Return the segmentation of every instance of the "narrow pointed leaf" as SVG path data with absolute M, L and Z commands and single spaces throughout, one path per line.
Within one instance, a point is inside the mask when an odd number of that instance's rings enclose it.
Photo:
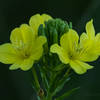
M 57 66 L 52 70 L 55 71 L 59 71 L 63 69 L 64 68 L 65 68 L 64 64 L 61 64 Z
M 67 82 L 71 79 L 69 78 L 66 79 L 66 80 L 61 83 L 63 84 L 59 84 L 55 90 L 54 89 L 53 96 L 57 94 L 56 93 L 60 92 L 63 88 L 66 82 Z
M 61 96 L 55 99 L 58 100 L 64 100 L 65 99 L 73 93 L 81 87 L 76 87 L 78 88 L 72 88 L 74 89 L 70 90 L 69 91 L 65 93 Z
M 49 87 L 47 78 L 45 73 L 42 68 L 38 68 L 40 69 L 40 73 L 42 78 L 42 82 L 44 87 L 46 91 L 46 93 Z

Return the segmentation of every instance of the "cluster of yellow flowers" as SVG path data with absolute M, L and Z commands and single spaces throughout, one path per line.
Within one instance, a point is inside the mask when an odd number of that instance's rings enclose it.
M 25 24 L 23 24 L 19 27 L 14 29 L 11 33 L 10 39 L 11 43 L 6 43 L 2 45 L 0 45 L 0 62 L 7 64 L 13 64 L 10 66 L 10 70 L 14 70 L 20 68 L 23 70 L 29 70 L 33 65 L 36 60 L 39 60 L 43 53 L 43 46 L 47 41 L 46 37 L 44 36 L 38 36 L 38 29 L 40 24 L 44 24 L 43 25 L 45 28 L 44 21 L 49 21 L 47 20 L 52 19 L 52 17 L 46 14 L 41 14 L 43 15 L 37 14 L 33 16 L 32 16 L 29 21 L 29 25 Z M 80 41 L 79 38 L 78 34 L 75 30 L 71 29 L 66 33 L 63 34 L 60 39 L 60 45 L 56 44 L 52 44 L 50 48 L 50 52 L 53 53 L 57 53 L 58 56 L 62 63 L 67 64 L 71 65 L 70 66 L 76 73 L 81 74 L 85 73 L 87 70 L 92 68 L 94 67 L 86 63 L 87 62 L 95 61 L 99 56 L 100 54 L 100 34 L 99 32 L 96 36 L 95 34 L 95 30 L 93 24 L 93 20 L 90 21 L 86 23 L 86 33 L 82 33 L 80 37 Z

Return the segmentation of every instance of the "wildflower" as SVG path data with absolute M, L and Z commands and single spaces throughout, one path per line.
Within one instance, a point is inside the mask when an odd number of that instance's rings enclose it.
M 12 70 L 20 68 L 23 70 L 27 70 L 31 68 L 35 61 L 36 60 L 40 60 L 38 59 L 42 56 L 43 48 L 44 47 L 42 47 L 45 42 L 46 42 L 46 38 L 42 36 L 40 36 L 36 38 L 35 35 L 35 34 L 31 27 L 30 28 L 27 24 L 23 24 L 18 28 L 16 28 L 11 32 L 10 41 L 11 39 L 11 43 L 6 43 L 0 46 L 0 62 L 7 64 L 13 64 L 10 67 L 11 71 Z
M 93 25 L 93 20 L 90 20 L 89 22 L 87 22 L 87 24 L 86 24 L 86 33 L 82 33 L 82 35 L 80 36 L 80 40 L 81 40 L 80 43 L 85 48 L 88 47 L 88 49 L 92 49 L 89 51 L 89 53 L 92 53 L 92 56 L 94 54 L 94 55 L 100 55 L 100 33 L 98 33 L 95 35 L 95 30 Z M 94 59 L 91 59 L 91 61 L 93 60 L 94 61 L 96 58 L 95 58 L 96 56 L 93 56 L 94 57 Z M 91 56 L 91 55 L 90 55 Z
M 53 53 L 57 53 L 62 63 L 66 64 L 70 64 L 71 68 L 78 74 L 82 74 L 86 72 L 88 69 L 92 69 L 94 67 L 84 62 L 88 62 L 96 60 L 98 57 L 98 55 L 94 55 L 93 50 L 92 52 L 92 48 L 94 51 L 94 48 L 90 41 L 87 42 L 85 41 L 84 40 L 83 35 L 80 40 L 80 44 L 79 41 L 79 37 L 76 31 L 72 29 L 68 29 L 70 30 L 62 36 L 60 40 L 60 46 L 57 44 L 53 44 L 50 49 L 51 52 Z M 88 37 L 90 33 L 91 37 L 92 35 L 91 30 L 90 32 L 88 29 Z M 87 44 L 84 45 L 84 42 L 85 42 L 88 43 Z M 87 38 L 87 35 L 84 36 L 86 36 L 85 39 Z M 90 42 L 89 45 L 88 42 Z
M 29 22 L 30 26 L 26 24 L 22 24 L 19 28 L 16 28 L 11 32 L 10 41 L 11 39 L 11 43 L 6 43 L 0 46 L 0 62 L 7 64 L 13 64 L 10 67 L 11 71 L 12 70 L 20 68 L 23 70 L 27 70 L 31 68 L 33 65 L 35 61 L 35 60 L 39 60 L 42 55 L 43 51 L 43 45 L 46 41 L 46 38 L 42 36 L 38 36 L 38 28 L 40 24 L 44 24 L 44 21 L 46 21 L 52 18 L 48 15 L 46 14 L 42 14 L 40 17 L 40 14 L 37 14 L 31 17 Z

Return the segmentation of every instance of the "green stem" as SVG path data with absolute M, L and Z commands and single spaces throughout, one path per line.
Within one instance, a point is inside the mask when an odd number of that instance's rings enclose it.
M 46 98 L 46 100 L 52 100 L 52 95 L 49 93 Z
M 32 71 L 33 75 L 35 83 L 35 84 L 37 91 L 37 93 L 40 89 L 40 86 L 36 72 L 35 68 L 33 66 Z
M 65 74 L 66 78 L 69 74 L 71 69 L 70 66 Z
M 41 100 L 39 96 L 36 97 L 38 98 L 36 99 Z

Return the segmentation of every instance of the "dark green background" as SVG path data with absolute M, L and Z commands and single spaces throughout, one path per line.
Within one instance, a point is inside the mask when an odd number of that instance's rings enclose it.
M 54 17 L 59 17 L 65 20 L 74 22 L 73 23 L 73 28 L 77 30 L 79 34 L 80 32 L 81 34 L 84 30 L 85 32 L 85 26 L 86 22 L 90 20 L 92 17 L 94 20 L 94 24 L 96 32 L 100 32 L 100 0 L 0 0 L 0 44 L 2 44 L 8 42 L 9 42 L 9 38 L 11 30 L 16 27 L 23 23 L 28 23 L 30 17 L 35 14 L 38 13 L 47 13 Z M 36 100 L 34 95 L 34 91 L 31 86 L 30 84 L 29 73 L 31 71 L 24 72 L 20 70 L 13 71 L 9 71 L 8 66 L 0 63 L 0 100 Z M 92 63 L 91 64 L 95 66 L 95 68 L 91 70 L 90 70 L 85 74 L 80 76 L 75 74 L 74 73 L 73 78 L 70 83 L 67 84 L 63 90 L 64 91 L 69 89 L 73 87 L 79 86 L 81 87 L 79 91 L 78 91 L 67 99 L 68 100 L 100 100 L 100 59 L 97 59 L 99 60 Z

